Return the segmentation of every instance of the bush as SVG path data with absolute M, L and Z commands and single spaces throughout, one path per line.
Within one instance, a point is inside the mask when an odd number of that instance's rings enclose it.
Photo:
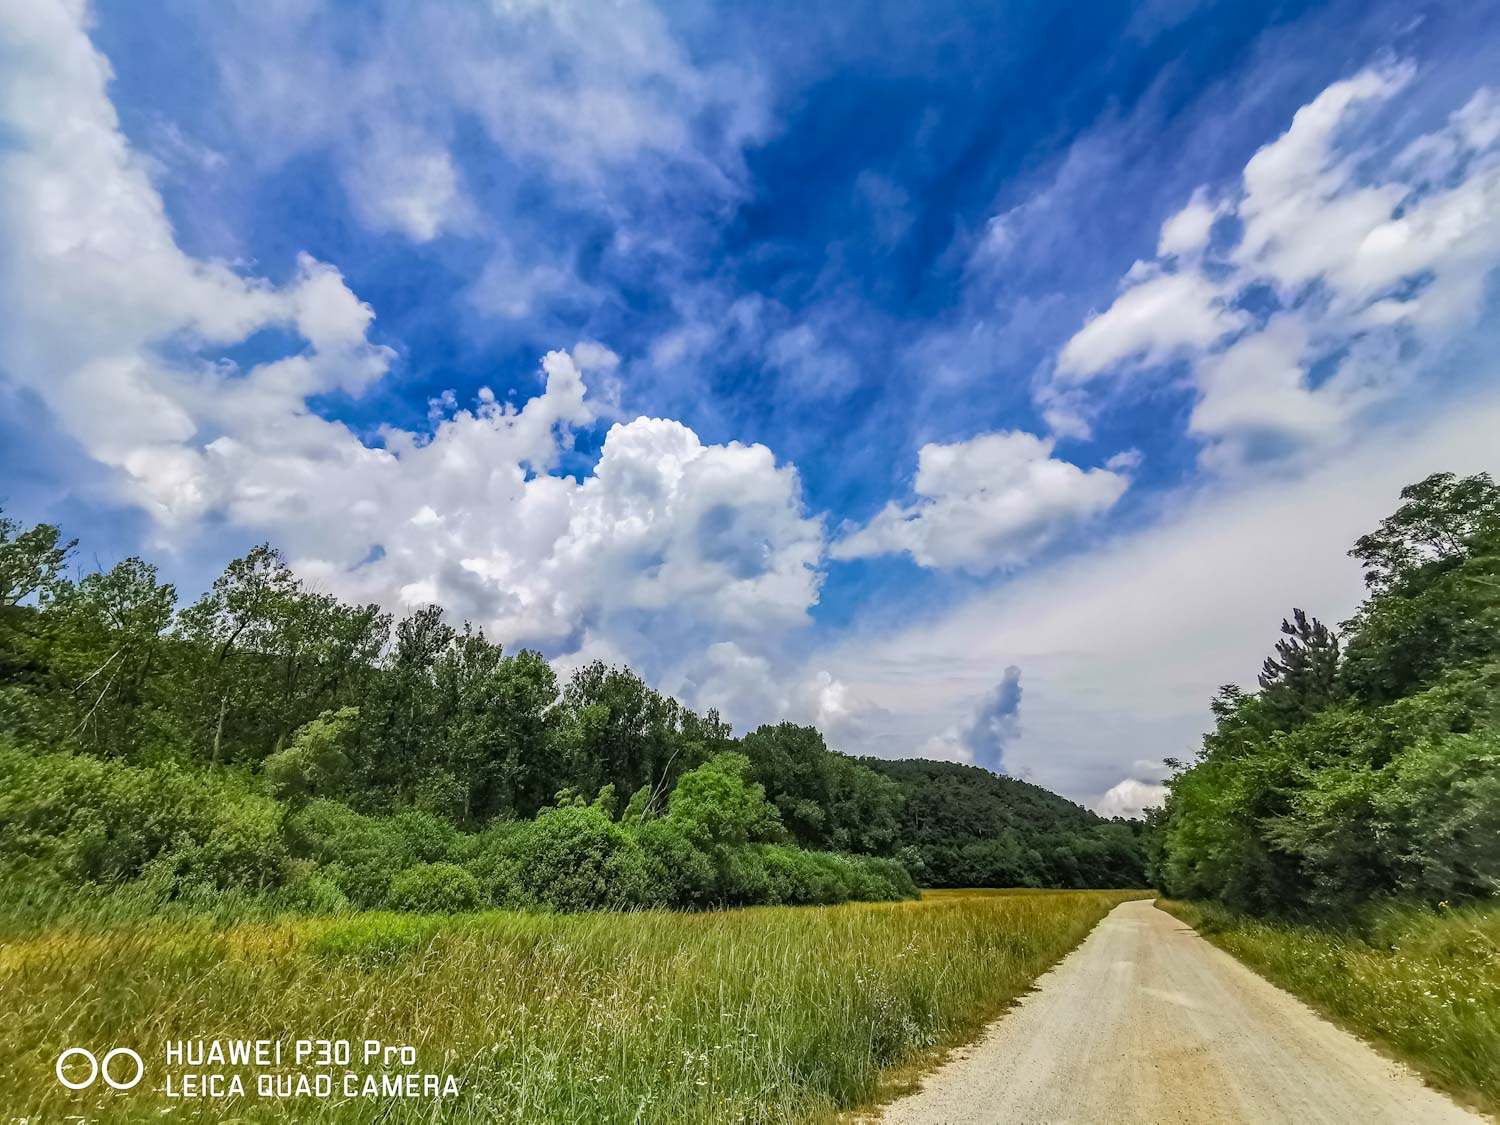
M 261 763 L 261 771 L 268 793 L 281 799 L 298 800 L 314 796 L 326 796 L 342 788 L 348 779 L 350 762 L 345 749 L 357 730 L 359 708 L 347 707 L 334 711 L 326 711 L 297 730 L 287 748 L 268 757 Z
M 80 754 L 24 752 L 13 747 L 0 748 L 0 847 L 8 856 L 29 858 L 70 882 L 121 882 L 138 878 L 149 864 L 184 880 L 220 887 L 278 885 L 287 875 L 288 855 L 281 836 L 282 806 L 254 792 L 243 777 L 229 771 L 190 771 L 170 762 L 141 767 Z
M 519 839 L 531 830 L 530 823 L 498 819 L 488 825 L 480 832 L 464 838 L 457 853 L 463 864 L 478 880 L 484 900 L 496 908 L 518 908 L 524 905 L 521 888 L 520 871 L 521 864 Z
M 387 904 L 391 909 L 411 913 L 457 913 L 477 909 L 481 901 L 481 888 L 475 876 L 459 865 L 448 863 L 427 863 L 414 866 L 395 876 L 387 896 Z
M 362 815 L 342 804 L 327 800 L 314 800 L 287 819 L 287 827 L 290 843 L 295 854 L 315 860 L 324 867 L 324 872 L 356 906 L 367 908 L 379 905 L 385 898 L 394 877 L 410 863 L 407 848 L 386 820 Z
M 745 906 L 772 903 L 770 878 L 760 849 L 750 846 L 743 847 L 722 849 L 718 857 L 719 865 L 717 887 L 717 899 L 721 904 Z
M 417 810 L 407 810 L 388 819 L 388 828 L 398 842 L 404 864 L 445 862 L 455 858 L 461 849 L 462 835 L 451 823 L 431 813 Z
M 350 901 L 336 882 L 309 860 L 292 861 L 290 874 L 285 884 L 275 895 L 275 904 L 300 913 L 323 915 L 345 913 L 350 907 Z
M 714 901 L 717 875 L 712 859 L 696 846 L 679 824 L 665 819 L 646 820 L 632 831 L 643 853 L 643 905 L 666 907 L 691 908 L 707 906 Z
M 543 810 L 525 832 L 517 833 L 512 839 L 521 894 L 525 902 L 564 912 L 627 908 L 644 903 L 650 896 L 645 858 L 638 841 L 599 808 L 566 806 Z

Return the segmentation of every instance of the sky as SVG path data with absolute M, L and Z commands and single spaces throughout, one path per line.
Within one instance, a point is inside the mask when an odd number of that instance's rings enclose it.
M 972 762 L 1036 782 L 1107 814 L 1132 815 L 1160 799 L 1167 758 L 1192 757 L 1219 684 L 1253 682 L 1291 608 L 1342 621 L 1362 596 L 1349 545 L 1395 507 L 1401 487 L 1435 471 L 1500 471 L 1500 4 L 1141 2 L 766 5 L 531 2 L 0 0 L 0 496 L 10 517 L 61 524 L 88 570 L 140 553 L 192 598 L 238 553 L 270 540 L 316 588 L 405 612 L 435 601 L 507 646 L 539 648 L 563 673 L 593 658 L 626 663 L 694 708 L 717 707 L 740 731 L 780 718 L 817 724 L 838 750 Z

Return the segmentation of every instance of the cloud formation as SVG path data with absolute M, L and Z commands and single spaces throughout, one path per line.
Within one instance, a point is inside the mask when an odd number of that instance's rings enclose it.
M 1326 89 L 1297 112 L 1285 134 L 1260 148 L 1245 165 L 1239 184 L 1216 200 L 1205 186 L 1163 224 L 1155 257 L 1132 266 L 1112 303 L 1077 330 L 1058 353 L 1054 377 L 1040 388 L 1039 403 L 1057 412 L 1064 432 L 1081 432 L 1076 413 L 1087 406 L 1073 390 L 1105 375 L 1129 375 L 1179 360 L 1189 369 L 1197 396 L 1188 429 L 1204 443 L 1206 459 L 1220 467 L 1317 447 L 1346 438 L 1355 420 L 1397 394 L 1420 368 L 1413 349 L 1438 347 L 1456 326 L 1472 321 L 1481 306 L 1485 278 L 1500 254 L 1500 94 L 1483 87 L 1441 127 L 1388 154 L 1359 130 L 1414 79 L 1413 66 L 1394 64 L 1367 69 Z
M 1130 484 L 1125 473 L 1103 468 L 1085 470 L 1052 456 L 1054 442 L 1021 431 L 982 434 L 967 441 L 949 444 L 929 443 L 920 449 L 914 489 L 918 499 L 907 506 L 890 502 L 866 525 L 844 534 L 829 551 L 834 558 L 847 559 L 904 552 L 924 567 L 960 568 L 976 573 L 1018 567 L 1065 531 L 1111 508 Z
M 1219 685 L 1234 682 L 1249 687 L 1276 638 L 1276 625 L 1292 606 L 1304 606 L 1325 620 L 1338 621 L 1352 612 L 1362 593 L 1360 569 L 1344 552 L 1393 508 L 1401 487 L 1438 469 L 1456 472 L 1500 471 L 1498 374 L 1492 359 L 1487 392 L 1369 430 L 1341 455 L 1295 479 L 1266 476 L 1223 479 L 1167 499 L 1160 519 L 1075 556 L 889 630 L 860 631 L 812 659 L 843 683 L 852 699 L 880 700 L 882 742 L 831 741 L 840 749 L 938 747 L 957 715 L 994 690 L 996 670 L 1013 664 L 1025 669 L 1025 735 L 1006 748 L 1007 770 L 1093 806 L 1120 782 L 1133 758 L 1191 757 L 1212 719 L 1208 705 Z M 1155 783 L 1131 765 L 1127 779 Z
M 1008 746 L 1021 735 L 1020 710 L 1022 691 L 1020 684 L 1021 668 L 1012 665 L 1005 668 L 999 683 L 975 708 L 969 722 L 962 727 L 950 727 L 928 741 L 922 748 L 922 756 L 977 765 L 996 772 L 1006 772 L 1005 752 Z
M 799 475 L 762 445 L 706 444 L 679 422 L 645 417 L 612 425 L 589 472 L 578 479 L 556 474 L 577 430 L 602 417 L 586 381 L 610 382 L 619 359 L 601 345 L 586 343 L 544 357 L 542 391 L 517 407 L 484 390 L 463 410 L 450 395 L 438 401 L 430 432 L 383 427 L 373 443 L 315 411 L 308 400 L 336 391 L 356 397 L 385 376 L 396 357 L 366 336 L 374 315 L 333 267 L 304 256 L 283 284 L 193 257 L 179 247 L 144 161 L 125 142 L 105 90 L 110 68 L 85 35 L 75 8 L 10 4 L 0 98 L 13 139 L 0 153 L 1 290 L 12 323 L 0 344 L 7 375 L 32 389 L 90 455 L 116 470 L 123 496 L 149 511 L 164 542 L 190 536 L 211 516 L 274 538 L 303 573 L 326 588 L 400 609 L 435 601 L 481 623 L 503 642 L 541 644 L 556 652 L 621 656 L 664 678 L 713 644 L 733 642 L 757 659 L 805 623 L 819 591 L 823 525 L 803 511 Z M 272 329 L 299 341 L 274 358 L 241 365 L 231 350 Z

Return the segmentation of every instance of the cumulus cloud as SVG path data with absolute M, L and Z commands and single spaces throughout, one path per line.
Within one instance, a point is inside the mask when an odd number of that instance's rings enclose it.
M 73 6 L 18 3 L 3 19 L 0 105 L 10 143 L 0 150 L 0 292 L 11 324 L 0 340 L 0 361 L 9 377 L 32 390 L 92 457 L 115 470 L 125 497 L 150 512 L 164 541 L 189 538 L 208 516 L 272 537 L 321 587 L 399 609 L 435 601 L 476 620 L 505 642 L 542 644 L 557 652 L 611 653 L 662 677 L 712 644 L 733 642 L 754 660 L 802 625 L 818 594 L 823 526 L 804 512 L 798 474 L 761 445 L 708 445 L 675 420 L 640 418 L 611 426 L 590 472 L 578 478 L 556 474 L 577 430 L 613 413 L 598 406 L 588 383 L 612 383 L 618 357 L 590 341 L 542 359 L 542 391 L 518 406 L 485 391 L 465 407 L 450 394 L 435 399 L 430 431 L 384 428 L 372 442 L 311 410 L 308 399 L 335 390 L 358 396 L 385 375 L 395 355 L 367 338 L 374 311 L 351 291 L 335 267 L 303 256 L 281 284 L 187 254 L 178 246 L 145 163 L 125 142 L 106 92 L 108 65 L 89 42 Z M 224 350 L 269 327 L 292 333 L 303 342 L 285 355 L 242 368 Z M 427 224 L 419 208 L 402 220 Z
M 1055 442 L 1016 430 L 980 435 L 962 443 L 925 445 L 920 449 L 914 488 L 918 500 L 908 506 L 889 502 L 867 525 L 847 533 L 831 547 L 831 556 L 845 559 L 904 552 L 925 567 L 956 567 L 979 573 L 1020 565 L 1066 530 L 1111 508 L 1130 484 L 1125 472 L 1099 468 L 1086 470 L 1052 456 Z
M 1064 346 L 1058 358 L 1057 371 L 1062 381 L 1084 381 L 1127 360 L 1143 366 L 1161 363 L 1188 349 L 1203 349 L 1247 324 L 1246 316 L 1227 305 L 1232 292 L 1225 286 L 1194 272 L 1166 272 L 1144 265 L 1127 277 L 1125 289 L 1106 310 L 1090 319 Z
M 1206 188 L 1200 187 L 1194 193 L 1188 204 L 1165 221 L 1161 228 L 1157 251 L 1158 257 L 1183 256 L 1200 253 L 1207 245 L 1215 222 L 1219 215 L 1219 208 L 1209 202 Z
M 1146 810 L 1159 807 L 1166 801 L 1167 787 L 1161 784 L 1145 782 L 1132 778 L 1126 778 L 1107 790 L 1093 805 L 1093 811 L 1105 817 L 1125 817 L 1134 819 L 1142 816 Z
M 1441 127 L 1389 154 L 1362 140 L 1359 126 L 1408 87 L 1415 71 L 1407 64 L 1369 68 L 1329 87 L 1296 113 L 1287 131 L 1251 156 L 1235 189 L 1213 204 L 1205 187 L 1163 225 L 1155 259 L 1135 263 L 1112 305 L 1080 327 L 1058 353 L 1054 376 L 1038 392 L 1038 404 L 1054 412 L 1064 433 L 1087 425 L 1076 389 L 1105 374 L 1136 371 L 1179 359 L 1187 362 L 1198 397 L 1189 428 L 1204 441 L 1206 461 L 1224 467 L 1346 439 L 1355 421 L 1408 386 L 1421 367 L 1420 348 L 1436 348 L 1455 326 L 1472 320 L 1481 307 L 1486 277 L 1500 259 L 1500 95 L 1482 88 Z M 1221 216 L 1239 233 L 1220 247 L 1211 236 Z

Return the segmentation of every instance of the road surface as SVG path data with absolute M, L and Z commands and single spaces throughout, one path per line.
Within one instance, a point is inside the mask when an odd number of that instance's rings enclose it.
M 888 1106 L 884 1121 L 901 1125 L 950 1125 L 954 1123 L 1202 1123 L 1217 1122 L 1383 1125 L 1443 1125 L 1484 1121 L 1423 1085 L 1411 1072 L 1316 1015 L 1301 1002 L 1262 979 L 1147 899 L 1121 904 L 1015 1008 L 991 1025 L 985 1036 L 925 1079 L 921 1090 Z

